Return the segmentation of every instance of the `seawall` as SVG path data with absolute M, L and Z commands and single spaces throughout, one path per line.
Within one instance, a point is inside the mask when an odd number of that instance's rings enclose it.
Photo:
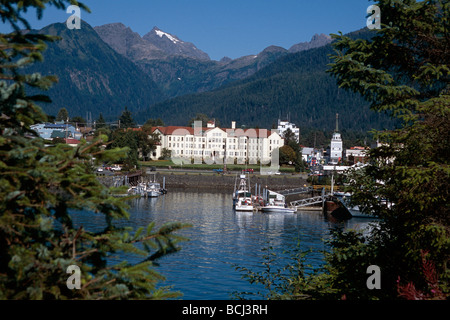
M 165 180 L 166 188 L 170 193 L 170 189 L 206 190 L 210 190 L 228 192 L 233 192 L 237 175 L 232 174 L 224 175 L 220 174 L 200 173 L 185 173 L 163 172 L 156 172 L 156 180 L 162 184 L 164 176 Z M 277 190 L 296 188 L 303 186 L 307 184 L 305 175 L 286 175 L 262 176 L 258 174 L 250 175 L 250 187 L 254 190 L 256 184 L 260 185 L 261 189 L 266 188 L 276 191 Z

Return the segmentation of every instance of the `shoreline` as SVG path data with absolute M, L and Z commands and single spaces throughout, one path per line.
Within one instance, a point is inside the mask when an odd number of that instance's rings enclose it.
M 170 192 L 170 189 L 193 190 L 214 190 L 224 192 L 233 192 L 234 190 L 237 174 L 229 174 L 199 173 L 160 172 L 156 172 L 155 176 L 157 181 L 162 184 L 163 182 L 163 178 L 165 178 L 166 189 Z M 299 175 L 293 176 L 286 175 L 274 176 L 275 175 L 267 176 L 256 175 L 249 174 L 250 189 L 254 190 L 256 184 L 262 188 L 260 189 L 267 188 L 274 191 L 301 187 L 307 184 L 306 179 Z
M 154 177 L 156 181 L 162 185 L 165 178 L 165 186 L 168 191 L 172 189 L 185 190 L 215 190 L 225 192 L 233 192 L 238 173 L 226 174 L 219 174 L 208 172 L 191 172 L 169 171 L 158 171 L 153 173 L 134 177 L 135 181 L 148 181 Z M 265 188 L 276 191 L 301 187 L 309 185 L 306 181 L 306 174 L 288 175 L 268 175 L 250 174 L 249 177 L 251 189 L 254 190 L 256 183 L 261 189 Z M 120 176 L 119 180 L 124 179 L 118 184 L 123 185 L 125 180 L 125 175 L 113 175 L 107 176 L 99 174 L 98 178 L 101 183 L 109 187 L 114 185 L 114 179 Z
M 232 194 L 234 190 L 236 178 L 238 174 L 219 174 L 208 172 L 197 172 L 162 171 L 149 174 L 145 174 L 139 177 L 145 181 L 149 181 L 150 177 L 154 175 L 155 180 L 163 186 L 163 181 L 165 178 L 165 188 L 169 194 L 171 191 L 180 192 L 190 192 L 194 193 L 199 192 L 218 193 L 222 194 L 227 193 Z M 258 191 L 262 192 L 264 188 L 274 191 L 288 190 L 310 185 L 306 181 L 307 175 L 268 175 L 250 174 L 250 183 L 251 191 L 255 192 L 255 184 L 258 184 Z M 311 193 L 290 195 L 286 196 L 286 202 L 289 202 L 310 197 L 316 195 L 320 195 L 321 191 L 316 190 Z M 98 178 L 105 186 L 112 186 L 113 176 L 99 176 Z M 306 211 L 313 212 L 322 211 L 321 206 L 303 207 L 300 211 Z

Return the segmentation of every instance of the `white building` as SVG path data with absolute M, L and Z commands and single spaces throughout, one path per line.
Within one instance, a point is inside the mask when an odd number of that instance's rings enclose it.
M 354 163 L 362 162 L 363 163 L 366 161 L 368 154 L 369 149 L 364 147 L 356 146 L 354 147 L 349 148 L 351 149 L 346 149 L 345 156 L 348 161 L 352 161 Z
M 171 150 L 171 160 L 186 163 L 205 163 L 209 164 L 218 163 L 224 163 L 231 164 L 235 163 L 242 164 L 246 163 L 253 164 L 259 163 L 264 164 L 270 163 L 273 150 L 284 146 L 284 140 L 275 130 L 257 129 L 235 129 L 235 122 L 232 122 L 232 128 L 223 129 L 218 127 L 201 127 L 201 122 L 196 122 L 193 127 L 170 126 L 166 127 L 156 127 L 152 128 L 152 133 L 157 133 L 160 137 L 160 144 L 153 153 L 151 159 L 158 159 L 161 155 L 163 149 Z
M 343 154 L 343 144 L 342 140 L 341 135 L 338 131 L 338 114 L 336 114 L 336 129 L 332 137 L 330 147 L 330 164 L 336 164 L 342 160 Z
M 284 132 L 288 129 L 290 129 L 294 134 L 296 138 L 297 142 L 299 142 L 300 138 L 300 129 L 296 127 L 296 125 L 287 121 L 281 121 L 279 118 L 278 122 L 278 126 L 277 129 L 280 134 L 280 135 L 284 137 Z

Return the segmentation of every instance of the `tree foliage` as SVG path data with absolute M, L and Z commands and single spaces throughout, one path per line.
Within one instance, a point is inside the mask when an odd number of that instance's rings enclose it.
M 124 169 L 132 169 L 138 166 L 138 162 L 141 158 L 144 161 L 148 160 L 148 156 L 151 151 L 155 150 L 156 145 L 159 141 L 159 135 L 150 133 L 148 126 L 146 129 L 118 129 L 111 133 L 111 139 L 112 141 L 109 147 L 112 148 L 128 148 L 128 152 L 126 157 L 122 159 L 127 168 Z
M 68 121 L 69 117 L 69 114 L 66 108 L 61 108 L 58 112 L 58 113 L 56 117 L 56 121 Z
M 55 39 L 42 34 L 22 33 L 20 29 L 31 28 L 22 15 L 35 7 L 39 19 L 49 5 L 63 10 L 69 4 L 83 5 L 75 1 L 53 0 L 29 1 L 3 1 L 0 5 L 0 15 L 4 23 L 8 23 L 16 30 L 10 34 L 0 34 L 1 51 L 0 60 L 0 227 L 0 299 L 74 299 L 165 298 L 175 296 L 166 288 L 158 288 L 157 283 L 164 278 L 152 268 L 152 262 L 165 254 L 179 250 L 178 242 L 184 239 L 174 233 L 186 225 L 172 222 L 159 228 L 152 224 L 145 228 L 135 230 L 120 228 L 113 222 L 129 217 L 124 199 L 112 197 L 112 191 L 103 186 L 92 173 L 91 162 L 108 162 L 126 155 L 127 148 L 103 150 L 102 146 L 106 139 L 102 134 L 90 143 L 83 140 L 76 148 L 61 143 L 49 148 L 30 128 L 32 124 L 45 121 L 46 117 L 37 102 L 50 100 L 43 95 L 27 96 L 27 89 L 31 87 L 37 90 L 48 89 L 57 79 L 52 76 L 42 76 L 38 74 L 23 74 L 23 68 L 41 59 L 46 43 Z M 72 217 L 81 210 L 88 210 L 94 215 L 101 215 L 105 218 L 106 229 L 95 233 L 73 223 Z M 69 289 L 66 282 L 69 276 L 66 272 L 69 265 L 79 266 L 81 273 L 81 289 Z M 130 264 L 126 260 L 116 264 L 107 262 L 108 256 L 123 252 L 142 256 L 142 263 Z
M 352 173 L 350 187 L 353 201 L 382 219 L 378 226 L 368 238 L 345 235 L 340 236 L 340 244 L 357 251 L 346 253 L 347 261 L 342 261 L 342 250 L 336 250 L 331 258 L 331 265 L 339 269 L 335 276 L 341 280 L 336 284 L 343 293 L 351 294 L 342 284 L 351 283 L 356 263 L 377 264 L 383 272 L 383 289 L 370 293 L 379 298 L 396 297 L 398 286 L 413 282 L 418 290 L 430 291 L 423 272 L 422 253 L 427 251 L 427 259 L 435 264 L 441 290 L 448 296 L 450 274 L 448 268 L 450 247 L 449 232 L 449 195 L 448 182 L 450 177 L 449 162 L 450 147 L 449 140 L 450 93 L 449 80 L 450 76 L 449 27 L 450 6 L 448 1 L 392 1 L 382 0 L 377 3 L 381 10 L 382 26 L 371 40 L 353 40 L 341 35 L 334 35 L 336 54 L 332 56 L 333 62 L 330 67 L 330 72 L 337 77 L 340 87 L 357 92 L 370 101 L 372 110 L 388 113 L 401 120 L 402 125 L 399 129 L 376 132 L 376 137 L 384 144 L 370 151 L 370 165 Z M 364 294 L 364 284 L 360 284 L 358 289 L 350 295 L 356 299 Z
M 398 129 L 373 132 L 382 144 L 371 150 L 367 166 L 348 172 L 348 191 L 352 193 L 352 202 L 363 210 L 379 218 L 367 232 L 336 229 L 328 242 L 330 250 L 324 253 L 326 263 L 320 273 L 306 278 L 301 268 L 290 278 L 287 299 L 339 299 L 358 300 L 381 299 L 387 300 L 402 299 L 448 299 L 450 293 L 449 278 L 450 234 L 449 189 L 450 119 L 450 46 L 449 31 L 450 5 L 448 1 L 380 0 L 377 4 L 381 10 L 382 29 L 372 31 L 374 35 L 366 39 L 352 39 L 341 34 L 332 36 L 336 39 L 333 45 L 336 50 L 328 71 L 336 77 L 340 87 L 357 92 L 370 102 L 373 110 L 390 114 L 402 123 Z M 380 268 L 381 289 L 369 290 L 367 268 L 373 264 Z M 272 278 L 249 273 L 251 282 L 270 283 Z M 278 294 L 287 292 L 285 288 L 280 288 Z
M 120 128 L 125 128 L 125 129 L 129 128 L 133 128 L 136 127 L 136 124 L 133 118 L 131 111 L 129 111 L 127 106 L 125 106 L 125 108 L 120 117 L 119 118 L 120 124 Z

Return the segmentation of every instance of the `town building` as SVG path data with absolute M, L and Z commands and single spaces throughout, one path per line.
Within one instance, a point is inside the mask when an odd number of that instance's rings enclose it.
M 278 120 L 278 125 L 277 129 L 280 135 L 284 137 L 284 134 L 286 130 L 290 129 L 294 134 L 297 142 L 301 141 L 300 140 L 300 130 L 295 124 L 291 123 L 288 121 L 283 121 L 279 119 Z
M 323 149 L 320 149 L 308 147 L 303 147 L 302 145 L 302 158 L 309 166 L 313 167 L 325 163 L 324 154 L 324 153 Z
M 152 127 L 152 133 L 158 134 L 160 138 L 160 143 L 152 153 L 150 158 L 157 159 L 163 155 L 164 150 L 169 150 L 171 155 L 171 159 L 185 163 L 204 163 L 211 164 L 215 163 L 240 164 L 267 164 L 271 162 L 273 150 L 284 146 L 284 140 L 276 130 L 256 129 L 248 129 L 236 128 L 236 122 L 232 122 L 231 128 L 223 128 L 215 127 L 215 123 L 208 123 L 208 127 L 201 127 L 201 121 L 196 121 L 192 127 L 173 126 L 159 127 Z
M 69 138 L 79 140 L 81 139 L 82 135 L 79 130 L 70 124 L 66 124 L 62 122 L 56 123 L 42 123 L 30 126 L 31 129 L 37 132 L 40 137 L 47 140 L 51 140 L 54 138 L 65 138 L 65 139 Z
M 349 149 L 346 149 L 345 154 L 346 160 L 351 164 L 355 164 L 359 162 L 361 163 L 365 163 L 367 159 L 368 148 L 358 146 L 354 146 Z
M 336 114 L 336 128 L 334 133 L 333 134 L 330 145 L 330 154 L 329 152 L 330 159 L 329 163 L 332 164 L 337 164 L 342 161 L 343 153 L 343 144 L 342 140 L 341 135 L 338 130 L 338 114 Z

